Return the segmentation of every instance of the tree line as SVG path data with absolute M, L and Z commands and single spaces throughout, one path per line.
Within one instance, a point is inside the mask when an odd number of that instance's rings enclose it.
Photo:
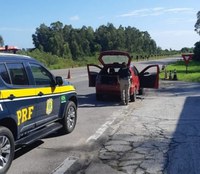
M 36 48 L 42 51 L 51 53 L 51 54 L 66 58 L 71 58 L 76 61 L 79 57 L 90 56 L 95 55 L 95 53 L 99 53 L 100 51 L 111 50 L 120 50 L 127 51 L 131 53 L 135 53 L 140 54 L 144 53 L 149 55 L 153 54 L 157 54 L 163 50 L 159 47 L 157 47 L 156 42 L 151 38 L 150 34 L 146 31 L 141 31 L 135 28 L 130 26 L 126 27 L 120 26 L 117 28 L 111 23 L 104 25 L 99 26 L 95 31 L 91 26 L 88 27 L 84 26 L 79 29 L 74 28 L 70 25 L 64 25 L 59 21 L 52 23 L 48 26 L 42 23 L 36 30 L 35 34 L 32 35 L 33 40 L 33 44 L 34 44 Z

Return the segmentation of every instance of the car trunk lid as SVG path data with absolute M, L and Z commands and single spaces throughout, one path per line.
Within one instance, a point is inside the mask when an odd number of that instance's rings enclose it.
M 104 51 L 103 53 L 102 51 L 99 57 L 99 60 L 103 66 L 107 66 L 117 64 L 122 64 L 124 62 L 129 66 L 130 66 L 131 60 L 131 55 L 130 57 L 129 53 L 120 51 Z

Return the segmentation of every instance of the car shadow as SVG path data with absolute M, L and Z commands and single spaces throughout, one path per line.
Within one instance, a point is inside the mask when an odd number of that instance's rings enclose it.
M 80 95 L 78 95 L 78 103 L 79 101 L 78 106 L 79 108 L 94 107 L 101 107 L 112 106 L 116 106 L 120 105 L 120 99 L 116 97 L 106 96 L 102 96 L 102 99 L 100 100 L 96 100 L 96 94 L 92 93 L 94 94 Z
M 157 88 L 157 93 L 161 93 L 162 95 L 165 94 L 169 97 L 180 96 L 193 96 L 199 93 L 200 89 L 200 87 L 199 83 L 191 83 L 178 81 L 162 80 L 160 86 L 158 90 Z M 172 95 L 169 95 L 170 94 Z
M 15 151 L 14 160 L 27 153 L 30 151 L 31 151 L 38 147 L 45 142 L 41 141 L 43 140 L 38 140 L 33 143 L 28 145 L 21 146 L 15 149 Z
M 45 156 L 47 160 L 47 157 L 49 161 L 51 161 L 55 160 L 55 156 L 56 156 L 60 153 L 67 153 L 72 152 L 74 153 L 70 153 L 69 159 L 73 159 L 73 157 L 76 161 L 76 165 L 72 165 L 67 171 L 67 173 L 76 173 L 81 170 L 84 170 L 87 165 L 91 162 L 92 158 L 94 158 L 92 154 L 96 151 L 97 151 L 99 147 L 98 144 L 100 142 L 96 142 L 93 144 L 85 144 L 69 146 L 62 146 L 62 145 L 59 147 L 53 149 L 55 150 L 43 151 L 43 155 L 45 159 Z M 41 141 L 43 140 L 38 140 L 32 144 L 28 145 L 16 150 L 14 160 L 16 160 L 22 156 L 38 147 L 45 142 Z M 28 173 L 38 173 L 34 171 L 30 171 L 34 169 L 30 169 Z M 77 155 L 77 153 L 80 153 L 81 151 L 81 155 Z M 101 142 L 105 141 L 101 139 Z M 44 173 L 46 172 L 44 171 L 43 171 Z M 83 163 L 84 160 L 84 165 Z

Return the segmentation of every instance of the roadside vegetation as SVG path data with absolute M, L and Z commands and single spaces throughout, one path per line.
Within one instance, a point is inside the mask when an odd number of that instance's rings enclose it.
M 164 70 L 160 73 L 160 77 L 161 79 L 165 79 L 166 75 L 166 71 L 167 73 L 167 79 L 169 79 L 169 73 L 171 70 L 172 74 L 172 78 L 173 80 L 174 72 L 175 71 L 176 71 L 177 79 L 181 81 L 192 82 L 200 82 L 200 61 L 195 61 L 193 60 L 189 62 L 187 69 L 186 68 L 185 62 L 182 60 L 178 61 L 177 62 L 166 66 L 165 70 Z
M 101 52 L 98 52 L 94 55 L 89 56 L 85 56 L 78 58 L 75 60 L 71 59 L 73 58 L 65 57 L 60 57 L 56 55 L 53 55 L 50 53 L 45 52 L 38 49 L 34 49 L 33 51 L 27 51 L 23 50 L 16 52 L 19 54 L 30 56 L 35 58 L 46 66 L 51 69 L 61 69 L 74 67 L 78 67 L 85 66 L 88 64 L 99 64 L 98 57 L 100 53 Z M 137 55 L 136 53 L 132 53 L 131 55 L 132 57 L 132 61 L 145 61 L 150 60 L 159 59 L 167 57 L 174 55 L 180 55 L 176 52 L 171 52 L 171 54 L 168 53 L 168 51 L 165 55 L 163 51 L 163 54 L 159 55 Z
M 92 63 L 96 64 L 97 62 L 97 56 L 87 56 L 80 58 L 79 58 L 76 60 L 74 60 L 68 57 L 60 57 L 56 55 L 52 55 L 51 53 L 46 53 L 48 52 L 41 51 L 37 49 L 32 50 L 34 51 L 29 51 L 21 50 L 23 51 L 18 51 L 18 54 L 26 55 L 32 57 L 36 58 L 37 60 L 41 62 L 47 67 L 50 69 L 59 69 L 70 68 L 84 66 L 87 64 Z

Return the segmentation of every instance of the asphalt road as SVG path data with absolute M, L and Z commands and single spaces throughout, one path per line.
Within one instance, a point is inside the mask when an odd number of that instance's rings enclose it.
M 97 155 L 91 162 L 87 168 L 83 170 L 85 174 L 92 174 L 94 173 L 103 174 L 107 173 L 112 174 L 159 174 L 200 174 L 200 162 L 199 158 L 200 150 L 199 148 L 200 144 L 199 137 L 200 133 L 200 111 L 199 107 L 200 97 L 200 83 L 191 83 L 169 80 L 161 81 L 159 90 L 148 90 L 141 100 L 137 100 L 136 105 L 131 103 L 124 114 L 118 127 L 114 133 L 108 133 L 108 139 L 98 151 Z M 111 127 L 115 127 L 114 123 Z
M 119 118 L 127 112 L 128 106 L 120 106 L 118 101 L 113 101 L 109 100 L 100 102 L 95 100 L 95 88 L 88 88 L 88 79 L 87 72 L 85 67 L 82 68 L 73 68 L 62 70 L 57 70 L 53 71 L 54 74 L 62 76 L 66 79 L 70 70 L 70 79 L 67 79 L 70 81 L 75 85 L 77 90 L 79 101 L 78 115 L 78 119 L 77 124 L 75 130 L 71 134 L 67 135 L 60 135 L 57 133 L 38 141 L 33 144 L 23 148 L 17 151 L 13 162 L 8 174 L 46 174 L 53 173 L 58 174 L 60 169 L 60 171 L 64 171 L 66 169 L 58 168 L 61 164 L 65 163 L 66 167 L 71 164 L 77 160 L 83 159 L 83 160 L 92 158 L 93 154 L 91 154 L 91 145 L 105 135 L 107 130 L 113 123 L 120 122 Z M 140 62 L 135 63 L 137 68 L 140 70 L 149 64 L 158 63 L 162 65 L 169 61 L 172 61 L 172 59 L 167 59 L 163 61 L 144 62 Z M 92 149 L 96 152 L 99 147 L 101 142 L 98 142 L 95 147 L 93 145 Z M 137 107 L 138 103 L 137 101 L 134 105 L 134 107 Z

